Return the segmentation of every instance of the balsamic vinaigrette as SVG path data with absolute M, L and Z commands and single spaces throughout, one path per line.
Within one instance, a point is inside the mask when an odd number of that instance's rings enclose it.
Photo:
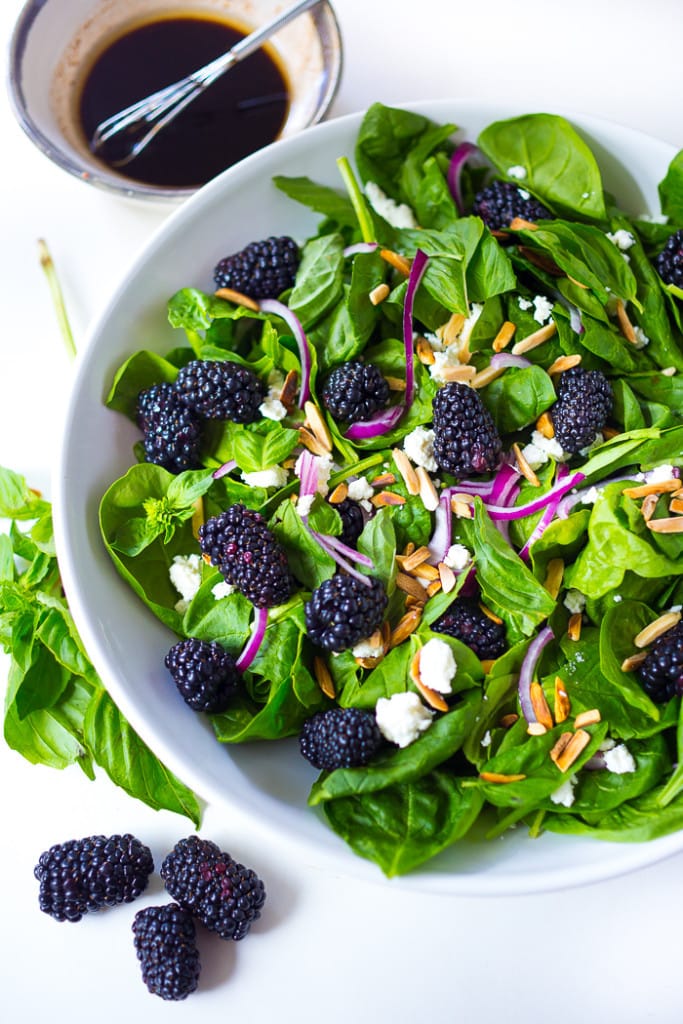
M 181 188 L 199 186 L 244 157 L 276 139 L 287 116 L 289 99 L 285 77 L 266 47 L 262 47 L 227 72 L 165 127 L 143 152 L 118 173 L 150 185 Z M 88 141 L 101 121 L 153 92 L 185 76 L 224 53 L 244 37 L 244 33 L 225 22 L 205 17 L 167 17 L 136 27 L 112 42 L 97 58 L 84 83 L 79 104 L 80 123 Z M 109 164 L 128 151 L 124 132 L 98 152 L 98 158 Z

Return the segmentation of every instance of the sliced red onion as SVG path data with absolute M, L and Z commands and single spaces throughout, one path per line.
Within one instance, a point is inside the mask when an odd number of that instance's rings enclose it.
M 318 475 L 318 468 L 315 456 L 307 450 L 304 450 L 300 456 L 298 462 L 298 474 L 300 481 L 299 497 L 303 497 L 317 493 L 318 484 L 319 480 Z
M 403 404 L 390 407 L 374 415 L 371 419 L 354 423 L 346 432 L 344 436 L 351 441 L 369 440 L 389 432 L 398 424 L 405 410 Z
M 561 499 L 558 498 L 548 504 L 540 519 L 519 553 L 520 557 L 525 561 L 528 561 L 531 546 L 536 542 L 545 531 L 555 517 Z M 565 463 L 560 463 L 557 470 L 556 483 L 559 483 L 568 476 L 569 470 Z
M 234 460 L 228 460 L 212 473 L 213 479 L 219 479 L 228 474 L 237 467 L 237 462 Z
M 255 616 L 253 622 L 251 635 L 244 648 L 236 660 L 235 665 L 238 671 L 244 671 L 250 667 L 254 660 L 259 650 L 264 638 L 267 626 L 268 612 L 268 608 L 255 608 Z
M 376 251 L 378 244 L 377 242 L 362 242 L 350 245 L 343 250 L 343 257 L 349 257 L 358 254 L 368 254 Z
M 490 497 L 496 480 L 492 479 L 480 482 L 467 480 L 457 482 L 457 485 L 450 489 L 451 493 L 459 493 L 477 495 L 486 498 Z
M 530 693 L 530 688 L 538 661 L 543 650 L 554 637 L 552 630 L 547 625 L 539 633 L 530 644 L 528 648 L 520 668 L 520 674 L 518 684 L 518 688 L 521 710 L 528 724 L 537 722 L 537 718 L 533 709 Z
M 450 489 L 445 489 L 441 494 L 438 506 L 434 513 L 435 527 L 428 545 L 430 553 L 429 563 L 433 565 L 443 562 L 451 545 L 452 531 L 452 517 L 450 499 Z
M 370 557 L 345 544 L 336 537 L 328 534 L 320 534 L 315 531 L 312 531 L 317 539 L 323 538 L 326 545 L 332 548 L 336 551 L 343 557 L 347 558 L 356 563 L 364 566 L 368 568 L 374 568 L 374 563 Z
M 605 760 L 604 754 L 602 751 L 598 750 L 589 760 L 584 763 L 583 769 L 593 771 L 607 770 L 607 764 Z
M 550 288 L 549 291 L 553 298 L 569 313 L 570 326 L 573 332 L 579 334 L 583 333 L 584 329 L 581 312 L 578 307 L 571 303 L 558 289 Z
M 543 495 L 524 505 L 516 506 L 510 508 L 498 505 L 486 505 L 487 511 L 493 521 L 500 520 L 507 521 L 525 517 L 541 511 L 549 504 L 565 494 L 585 478 L 583 473 L 576 471 L 565 481 L 556 485 Z
M 516 496 L 517 487 L 520 476 L 519 470 L 515 466 L 505 463 L 498 470 L 494 479 L 490 495 L 491 505 L 510 506 L 513 502 Z
M 490 361 L 491 367 L 495 369 L 513 367 L 522 368 L 526 368 L 532 365 L 530 361 L 524 357 L 507 352 L 500 352 L 493 355 Z
M 302 326 L 298 318 L 285 304 L 273 299 L 262 299 L 259 303 L 260 310 L 265 313 L 270 313 L 281 317 L 288 325 L 296 341 L 298 347 L 301 366 L 301 384 L 298 402 L 298 408 L 303 408 L 306 401 L 310 399 L 311 358 L 309 344 Z
M 460 215 L 464 215 L 466 211 L 462 194 L 461 185 L 461 178 L 462 170 L 466 162 L 473 154 L 478 152 L 477 147 L 472 143 L 468 142 L 464 142 L 457 147 L 452 156 L 449 165 L 447 173 L 447 183 L 450 191 Z
M 359 571 L 337 551 L 328 543 L 329 539 L 327 535 L 320 534 L 316 531 L 310 530 L 311 535 L 325 552 L 347 573 L 370 587 L 373 584 L 370 578 Z
M 414 393 L 414 357 L 413 334 L 413 313 L 415 296 L 425 271 L 429 257 L 422 250 L 418 248 L 413 259 L 408 280 L 403 312 L 403 334 L 406 363 L 406 387 L 404 400 L 406 411 L 412 404 Z

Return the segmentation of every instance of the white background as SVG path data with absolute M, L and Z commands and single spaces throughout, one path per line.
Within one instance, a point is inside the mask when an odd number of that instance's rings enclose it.
M 33 864 L 52 843 L 93 833 L 134 832 L 150 844 L 157 862 L 191 828 L 174 815 L 154 813 L 124 796 L 103 778 L 92 784 L 75 769 L 60 773 L 29 765 L 0 742 L 2 832 L 0 840 L 0 1012 L 4 1021 L 59 1021 L 86 1017 L 99 1022 L 182 1019 L 200 1022 L 329 1022 L 496 1021 L 681 1022 L 683 995 L 680 978 L 683 855 L 620 879 L 556 894 L 491 899 L 451 898 L 406 893 L 387 881 L 371 884 L 332 875 L 297 858 L 242 817 L 207 808 L 202 832 L 261 873 L 270 893 L 263 916 L 243 943 L 231 944 L 201 936 L 204 968 L 199 992 L 174 1008 L 145 992 L 132 949 L 130 923 L 136 907 L 161 900 L 159 877 L 141 902 L 74 924 L 58 924 L 38 911 Z M 678 0 L 489 1 L 455 4 L 448 0 L 336 0 L 345 47 L 345 73 L 332 116 L 362 108 L 376 99 L 391 103 L 438 96 L 504 98 L 535 110 L 562 107 L 607 117 L 683 146 L 683 8 Z M 47 162 L 18 130 L 3 95 L 0 99 L 2 198 L 0 248 L 2 339 L 0 343 L 0 464 L 17 469 L 46 490 L 70 375 L 37 259 L 36 238 L 47 238 L 59 270 L 77 340 L 115 286 L 130 260 L 169 210 L 115 199 L 81 184 Z M 0 39 L 6 64 L 6 46 L 20 3 L 1 0 Z

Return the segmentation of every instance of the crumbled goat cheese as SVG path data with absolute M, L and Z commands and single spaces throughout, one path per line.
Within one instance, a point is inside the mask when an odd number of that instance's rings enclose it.
M 174 609 L 183 615 L 190 602 L 197 592 L 201 584 L 201 557 L 197 554 L 174 556 L 173 561 L 169 569 L 169 578 L 173 586 L 182 597 L 176 604 Z
M 474 327 L 483 311 L 483 304 L 479 303 L 472 303 L 469 308 L 469 315 L 465 320 L 460 332 L 459 337 L 461 343 L 466 344 L 468 343 Z
M 532 434 L 531 442 L 523 450 L 522 454 L 533 470 L 545 464 L 551 457 L 558 461 L 562 461 L 566 459 L 566 454 L 559 443 L 555 438 L 547 438 L 536 429 Z
M 594 504 L 600 497 L 600 492 L 596 486 L 592 486 L 584 493 L 580 495 L 580 504 Z
M 550 799 L 554 804 L 569 807 L 573 804 L 575 799 L 574 790 L 577 780 L 575 776 L 569 776 L 554 792 L 550 794 Z
M 519 188 L 517 189 L 518 193 L 521 198 L 526 201 L 530 198 L 530 194 L 527 190 Z
M 636 339 L 634 344 L 637 349 L 641 349 L 645 347 L 650 343 L 650 339 L 639 325 L 634 325 L 634 334 Z
M 444 371 L 451 367 L 456 367 L 461 365 L 458 348 L 457 344 L 453 344 L 440 351 L 434 351 L 434 362 L 429 365 L 429 373 L 433 380 L 442 383 L 446 383 L 448 378 L 444 375 Z
M 682 612 L 680 611 L 683 609 L 683 605 L 677 604 L 679 605 L 673 605 L 669 608 L 669 612 L 674 613 Z
M 606 236 L 620 251 L 625 252 L 635 244 L 635 238 L 630 232 L 624 229 L 620 229 L 613 233 L 606 231 Z
M 273 466 L 260 470 L 247 473 L 241 472 L 242 479 L 247 485 L 252 487 L 275 488 L 280 488 L 286 485 L 288 478 L 287 470 L 279 466 Z
M 298 497 L 296 507 L 296 511 L 301 518 L 305 517 L 310 514 L 315 497 L 315 494 L 309 494 Z
M 616 746 L 616 742 L 610 737 L 607 737 L 600 745 L 598 749 L 600 753 L 601 752 L 612 750 Z
M 487 748 L 492 743 L 492 738 L 490 730 L 487 730 L 482 739 L 480 743 L 481 747 Z
M 525 167 L 521 165 L 514 165 L 509 167 L 507 171 L 507 176 L 514 179 L 521 180 L 527 177 L 527 171 Z
M 452 682 L 457 670 L 457 665 L 450 645 L 444 640 L 437 638 L 432 638 L 420 649 L 419 664 L 420 677 L 423 683 L 431 689 L 443 694 L 448 694 L 452 692 Z
M 372 638 L 367 638 L 358 642 L 352 649 L 353 656 L 357 658 L 377 658 L 382 652 L 382 644 L 376 644 L 372 642 Z
M 546 296 L 540 295 L 536 295 L 533 300 L 534 311 L 533 315 L 533 319 L 537 322 L 542 325 L 546 323 L 550 320 L 553 306 L 553 304 Z
M 518 298 L 518 304 L 519 308 L 523 311 L 529 310 L 533 305 L 532 301 L 520 295 Z
M 633 756 L 625 744 L 620 744 L 610 749 L 605 751 L 603 755 L 606 767 L 610 771 L 616 774 L 623 774 L 635 772 L 637 767 Z
M 419 425 L 404 437 L 403 448 L 405 453 L 412 462 L 423 467 L 428 471 L 433 472 L 437 470 L 438 465 L 434 456 L 434 431 Z
M 564 598 L 564 606 L 573 614 L 583 613 L 586 603 L 586 597 L 582 592 L 574 588 L 570 588 Z
M 325 455 L 323 456 L 314 456 L 317 479 L 317 492 L 324 496 L 329 492 L 329 478 L 334 467 L 333 459 L 331 455 Z M 303 453 L 298 458 L 295 464 L 294 469 L 295 475 L 301 478 Z
M 356 501 L 360 501 L 371 498 L 374 494 L 373 488 L 364 477 L 360 477 L 348 483 L 347 488 L 348 497 Z
M 406 204 L 398 203 L 386 195 L 382 189 L 374 182 L 368 181 L 365 186 L 365 193 L 373 209 L 392 226 L 398 228 L 416 228 L 418 225 L 412 209 Z
M 215 599 L 218 600 L 229 596 L 235 592 L 235 586 L 224 580 L 212 586 L 211 591 Z
M 619 603 L 623 600 L 622 595 L 618 594 L 614 594 L 613 597 L 613 602 L 615 603 Z
M 645 481 L 649 484 L 656 484 L 668 481 L 675 478 L 674 466 L 667 464 L 663 464 L 645 472 L 644 477 Z
M 444 558 L 444 563 L 450 568 L 455 571 L 461 571 L 469 564 L 472 558 L 471 554 L 465 545 L 457 543 L 450 546 Z
M 267 397 L 259 407 L 259 411 L 264 418 L 276 421 L 280 421 L 286 417 L 287 413 L 287 409 L 278 397 Z
M 416 740 L 432 724 L 433 714 L 414 692 L 399 692 L 388 698 L 379 698 L 376 705 L 375 714 L 378 727 L 384 738 L 402 748 L 406 747 Z

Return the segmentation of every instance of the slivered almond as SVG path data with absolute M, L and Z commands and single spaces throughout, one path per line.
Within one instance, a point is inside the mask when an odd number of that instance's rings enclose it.
M 419 360 L 423 365 L 431 365 L 435 363 L 435 355 L 428 341 L 422 337 L 418 337 L 416 344 L 416 353 Z
M 673 513 L 683 513 L 683 500 L 679 498 L 672 498 L 669 504 L 669 511 Z
M 564 572 L 564 561 L 560 558 L 554 558 L 549 560 L 546 570 L 546 574 L 543 586 L 553 599 L 557 599 L 561 585 Z
M 372 487 L 385 487 L 390 486 L 396 483 L 396 476 L 392 473 L 388 472 L 373 478 L 370 482 Z
M 666 534 L 679 533 L 683 532 L 683 516 L 677 516 L 672 518 L 650 519 L 647 523 L 648 528 L 658 533 Z
M 426 591 L 418 581 L 413 577 L 398 571 L 396 578 L 396 586 L 404 592 L 410 595 L 421 605 L 425 604 L 427 599 Z
M 208 553 L 203 553 L 202 555 L 202 559 L 207 565 L 211 565 L 211 557 Z
M 420 483 L 416 471 L 405 452 L 395 447 L 392 451 L 392 457 L 410 495 L 416 495 L 420 493 Z
M 320 410 L 313 402 L 307 401 L 304 406 L 304 411 L 306 419 L 305 423 L 319 442 L 328 452 L 332 452 L 332 442 L 331 435 L 324 418 Z
M 589 743 L 591 738 L 589 733 L 582 729 L 577 729 L 571 736 L 569 741 L 561 752 L 554 761 L 557 767 L 564 773 L 572 766 Z
M 548 439 L 552 439 L 555 434 L 554 425 L 550 416 L 547 412 L 543 412 L 538 418 L 535 425 L 540 434 Z
M 313 454 L 320 456 L 324 456 L 330 453 L 306 427 L 299 427 L 299 441 Z
M 406 276 L 408 276 L 410 272 L 410 262 L 406 258 L 392 250 L 386 249 L 380 249 L 379 255 L 388 263 L 398 271 Z
M 589 286 L 581 282 L 575 278 L 568 274 L 567 273 L 567 277 L 570 282 L 576 286 L 584 290 L 589 288 Z
M 527 461 L 520 448 L 519 444 L 514 442 L 512 448 L 519 471 L 534 487 L 540 487 L 540 481 L 538 477 Z
M 372 305 L 378 305 L 386 299 L 390 293 L 390 287 L 385 283 L 381 283 L 369 292 L 369 298 Z
M 406 391 L 406 381 L 402 379 L 391 376 L 387 376 L 385 379 L 387 383 L 390 390 L 398 392 Z
M 453 313 L 443 329 L 442 339 L 446 346 L 453 344 L 458 338 L 461 332 L 465 322 L 465 316 L 460 313 Z
M 473 512 L 469 500 L 465 501 L 456 497 L 451 497 L 451 507 L 452 511 L 457 517 L 470 519 L 473 518 Z
M 403 566 L 406 572 L 412 572 L 428 560 L 430 556 L 430 551 L 428 547 L 424 545 L 414 550 L 410 555 L 404 557 Z
M 505 371 L 505 367 L 494 367 L 490 365 L 474 375 L 469 382 L 473 388 L 477 389 L 486 386 L 502 375 Z
M 552 749 L 550 750 L 549 755 L 553 762 L 557 763 L 557 759 L 564 751 L 572 739 L 573 733 L 568 731 L 561 734 Z
M 559 277 L 564 276 L 564 273 L 554 260 L 544 253 L 527 246 L 519 245 L 517 251 L 534 265 L 540 268 L 552 276 Z
M 516 325 L 510 321 L 505 321 L 499 330 L 492 343 L 493 352 L 500 352 L 509 344 L 516 330 Z
M 439 505 L 439 495 L 429 475 L 423 466 L 418 466 L 416 472 L 419 483 L 419 494 L 423 504 L 428 511 L 435 511 Z
M 538 229 L 538 225 L 535 223 L 520 217 L 514 217 L 509 224 L 509 229 L 513 231 L 526 230 L 531 230 L 533 231 Z
M 537 682 L 532 682 L 530 686 L 530 697 L 533 710 L 537 720 L 548 729 L 552 729 L 553 725 L 552 717 L 542 686 Z
M 657 494 L 673 492 L 677 491 L 680 487 L 681 483 L 679 479 L 672 478 L 668 480 L 625 488 L 622 492 L 624 496 L 635 499 L 652 494 Z
M 432 597 L 441 590 L 441 582 L 439 578 L 430 583 L 426 590 L 427 595 L 430 599 Z
M 356 658 L 356 663 L 361 667 L 365 669 L 374 669 L 379 664 L 383 657 L 383 653 L 381 650 L 376 657 Z
M 515 713 L 511 713 L 503 716 L 500 720 L 500 726 L 507 729 L 514 725 L 519 719 L 519 715 Z
M 295 400 L 298 388 L 298 375 L 296 370 L 290 370 L 287 374 L 284 383 L 280 392 L 279 399 L 286 408 L 290 411 L 295 407 Z
M 633 641 L 634 645 L 639 649 L 644 648 L 655 641 L 659 637 L 672 628 L 681 620 L 681 612 L 667 612 L 657 618 L 637 634 Z
M 406 498 L 396 493 L 384 490 L 370 498 L 371 502 L 375 507 L 398 506 L 406 503 Z
M 580 364 L 582 360 L 581 354 L 574 354 L 570 355 L 563 355 L 554 360 L 546 372 L 551 376 L 556 374 L 560 374 Z
M 422 680 L 419 666 L 420 660 L 420 652 L 418 650 L 411 661 L 410 672 L 410 677 L 424 698 L 428 705 L 436 710 L 443 711 L 448 711 L 448 705 L 441 694 L 431 688 Z
M 480 779 L 485 782 L 504 784 L 511 783 L 524 780 L 527 776 L 523 774 L 506 774 L 484 771 L 479 774 Z
M 641 513 L 645 521 L 648 522 L 654 514 L 659 500 L 659 495 L 655 494 L 648 494 L 643 500 L 641 506 Z M 677 511 L 675 508 L 671 511 Z
M 327 499 L 330 504 L 340 504 L 345 500 L 348 494 L 348 488 L 346 482 L 342 482 L 336 486 Z
M 578 612 L 572 614 L 568 622 L 567 634 L 569 639 L 575 642 L 580 639 L 583 618 L 582 617 L 582 613 Z
M 515 344 L 511 350 L 513 355 L 519 355 L 529 351 L 541 345 L 551 338 L 557 331 L 557 327 L 555 323 L 551 322 Z
M 252 298 L 230 288 L 220 288 L 213 293 L 218 298 L 226 300 L 234 304 L 243 306 L 253 311 L 258 312 L 260 308 L 258 302 Z
M 456 576 L 452 569 L 443 562 L 438 562 L 438 568 L 439 576 L 444 593 L 450 593 L 454 588 L 456 584 Z
M 556 677 L 554 688 L 554 715 L 556 723 L 560 723 L 564 721 L 568 718 L 571 707 L 571 703 L 564 684 L 560 677 Z
M 439 375 L 445 382 L 454 382 L 471 383 L 477 375 L 476 369 L 473 365 L 463 364 L 442 367 L 439 371 Z
M 527 735 L 543 735 L 547 733 L 548 729 L 545 725 L 540 722 L 532 722 L 527 727 Z
M 414 542 L 408 541 L 404 549 L 403 555 L 407 556 L 411 554 L 416 550 L 416 546 Z
M 314 675 L 321 690 L 329 699 L 334 699 L 336 695 L 336 691 L 332 677 L 326 664 L 321 657 L 315 656 L 313 660 Z
M 482 670 L 487 675 L 492 669 L 496 659 L 480 659 L 481 666 Z
M 411 571 L 414 576 L 419 579 L 424 579 L 430 582 L 440 579 L 438 568 L 426 562 L 419 564 Z
M 624 659 L 620 667 L 623 672 L 628 672 L 633 671 L 644 662 L 648 655 L 648 651 L 641 651 Z
M 484 604 L 480 602 L 479 607 L 483 614 L 491 621 L 498 625 L 503 625 L 503 620 Z
M 389 648 L 394 648 L 407 639 L 415 630 L 419 624 L 422 614 L 422 609 L 418 607 L 411 609 L 404 614 L 397 624 L 395 628 L 391 633 L 388 644 Z
M 627 314 L 625 304 L 622 299 L 618 299 L 616 303 L 616 313 L 619 326 L 624 337 L 632 344 L 637 344 L 637 340 L 634 328 Z
M 582 728 L 589 725 L 596 724 L 601 721 L 601 714 L 598 708 L 594 708 L 581 713 L 577 715 L 574 722 L 575 728 Z
M 612 427 L 607 426 L 602 428 L 602 432 L 604 440 L 609 440 L 617 436 L 622 432 L 617 429 Z

